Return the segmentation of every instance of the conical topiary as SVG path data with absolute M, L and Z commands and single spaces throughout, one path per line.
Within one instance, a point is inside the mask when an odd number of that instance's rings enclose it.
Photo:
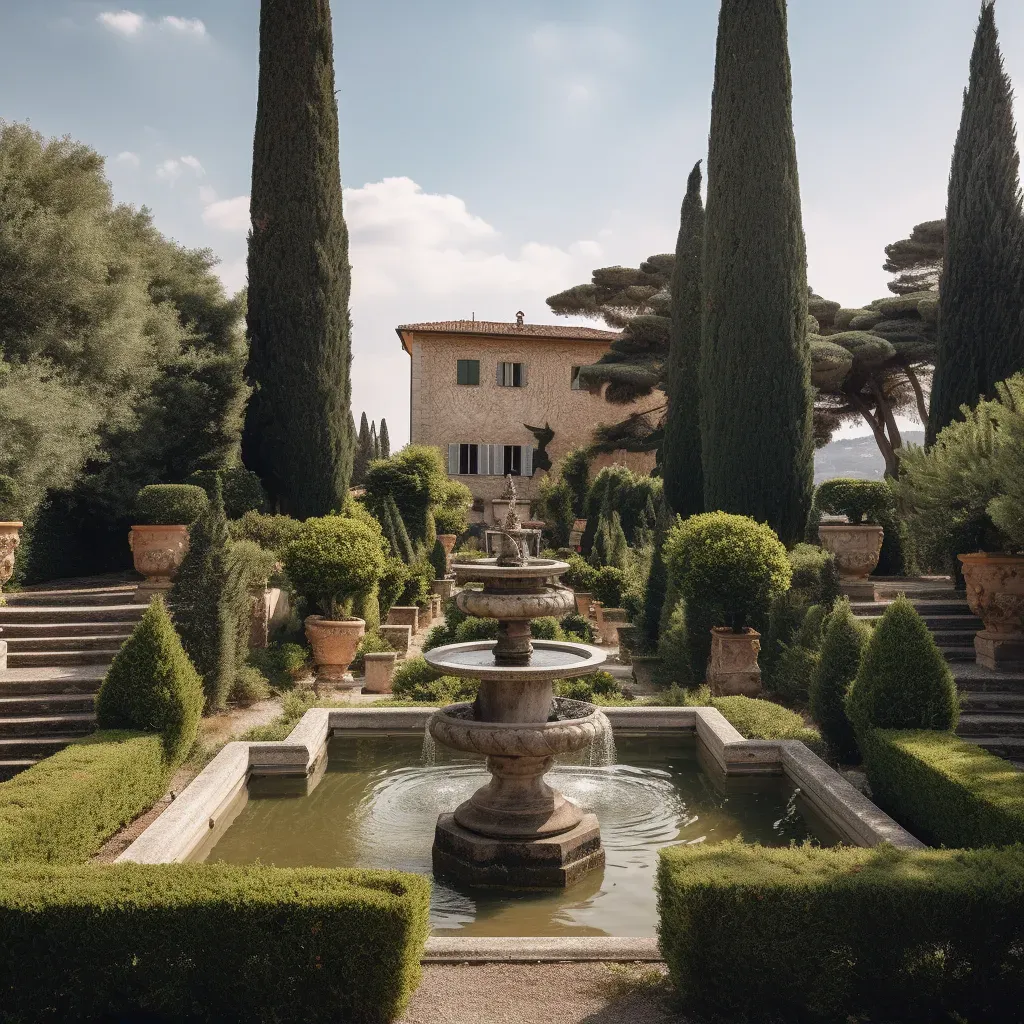
M 160 596 L 154 598 L 129 638 L 115 657 L 99 691 L 96 703 L 97 722 L 101 729 L 134 729 L 161 733 L 168 761 L 176 765 L 185 759 L 195 740 L 204 700 L 202 680 L 186 654 Z
M 858 672 L 845 701 L 846 713 L 855 731 L 860 734 L 875 728 L 905 730 L 953 730 L 958 722 L 959 706 L 955 683 L 949 667 L 927 627 L 908 599 L 901 595 L 889 607 L 876 627 L 864 651 Z
M 870 628 L 854 616 L 848 598 L 842 598 L 826 619 L 818 664 L 811 681 L 810 696 L 810 711 L 835 756 L 843 761 L 854 761 L 858 753 L 856 739 L 845 710 L 845 702 L 850 686 L 857 674 L 863 650 L 870 636 Z

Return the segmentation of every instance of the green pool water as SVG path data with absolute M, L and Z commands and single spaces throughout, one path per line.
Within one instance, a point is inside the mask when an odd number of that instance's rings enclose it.
M 567 763 L 555 766 L 548 779 L 570 799 L 599 818 L 608 864 L 568 889 L 537 892 L 485 890 L 434 882 L 431 913 L 434 934 L 492 936 L 608 935 L 653 936 L 657 920 L 654 879 L 659 849 L 680 843 L 717 843 L 738 837 L 773 847 L 806 840 L 831 841 L 805 818 L 794 786 L 781 777 L 728 779 L 704 770 L 693 738 L 667 735 L 616 736 L 617 764 L 601 767 Z M 247 803 L 207 856 L 208 861 L 295 866 L 390 868 L 430 875 L 434 827 L 439 813 L 452 810 L 488 779 L 483 761 L 438 748 L 434 764 L 422 764 L 420 736 L 352 734 L 338 735 L 330 741 L 327 771 L 309 795 L 289 795 L 285 780 L 261 779 L 251 782 Z

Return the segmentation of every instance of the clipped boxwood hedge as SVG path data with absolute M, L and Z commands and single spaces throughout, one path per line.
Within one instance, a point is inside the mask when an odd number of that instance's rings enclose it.
M 428 930 L 429 880 L 396 872 L 195 865 L 125 865 L 112 867 L 48 868 L 44 866 L 0 867 L 0 1019 L 7 1021 L 84 1021 L 138 1018 L 140 1012 L 168 1020 L 274 1022 L 387 1022 L 399 1016 L 420 977 L 419 961 Z
M 157 484 L 144 487 L 136 495 L 134 512 L 138 525 L 180 525 L 191 526 L 206 510 L 209 500 L 206 492 L 203 488 L 193 484 Z
M 0 786 L 0 862 L 35 861 L 70 864 L 86 861 L 100 849 L 104 842 L 158 800 L 165 792 L 171 774 L 160 735 L 111 731 L 96 733 L 48 757 Z
M 874 849 L 796 847 L 771 849 L 734 842 L 715 846 L 676 846 L 662 851 L 657 881 L 662 951 L 686 1011 L 731 1022 L 908 1021 L 970 1020 L 973 1024 L 1017 1021 L 1024 997 L 1021 951 L 1024 946 L 1024 849 L 961 851 L 901 851 L 885 845 Z
M 1024 842 L 1024 776 L 1005 760 L 947 733 L 928 731 L 905 732 L 877 730 L 861 737 L 860 744 L 875 801 L 918 837 L 937 845 L 952 847 L 1004 846 Z

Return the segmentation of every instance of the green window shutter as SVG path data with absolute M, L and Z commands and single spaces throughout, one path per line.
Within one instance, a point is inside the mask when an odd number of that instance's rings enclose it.
M 480 364 L 479 360 L 469 360 L 469 384 L 474 385 L 479 385 L 480 381 Z
M 457 359 L 457 383 L 460 385 L 478 385 L 480 367 L 479 360 Z

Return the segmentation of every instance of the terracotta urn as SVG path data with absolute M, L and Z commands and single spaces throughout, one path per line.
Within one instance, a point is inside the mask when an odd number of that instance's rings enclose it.
M 1024 555 L 973 553 L 958 556 L 966 583 L 967 599 L 972 612 L 983 620 L 985 628 L 975 636 L 975 647 L 978 662 L 991 669 L 1024 662 Z
M 172 578 L 181 564 L 189 548 L 189 527 L 184 525 L 136 525 L 131 527 L 129 535 L 129 545 L 132 551 L 135 570 L 147 578 L 136 591 L 136 601 L 148 604 L 153 595 L 170 589 Z
M 12 578 L 15 562 L 15 553 L 20 544 L 19 532 L 24 524 L 19 521 L 0 522 L 0 590 Z
M 451 575 L 451 557 L 457 541 L 457 535 L 453 534 L 438 534 L 437 539 L 441 544 L 446 556 L 446 576 Z
M 877 567 L 884 537 L 883 527 L 876 525 L 855 525 L 839 523 L 835 524 L 822 524 L 819 528 L 819 537 L 825 550 L 834 554 L 842 582 L 865 580 Z
M 353 688 L 359 687 L 348 670 L 354 659 L 359 642 L 365 631 L 365 620 L 353 617 L 341 620 L 329 620 L 317 614 L 306 617 L 304 624 L 306 635 L 313 649 L 313 656 L 316 666 L 316 683 Z
M 753 629 L 747 628 L 738 633 L 729 627 L 716 627 L 711 630 L 712 646 L 707 675 L 707 681 L 713 696 L 728 696 L 739 695 L 755 697 L 761 693 L 762 685 L 758 659 L 761 635 Z
M 585 618 L 590 618 L 590 609 L 593 602 L 593 593 L 578 591 L 575 594 L 575 598 L 577 613 Z

